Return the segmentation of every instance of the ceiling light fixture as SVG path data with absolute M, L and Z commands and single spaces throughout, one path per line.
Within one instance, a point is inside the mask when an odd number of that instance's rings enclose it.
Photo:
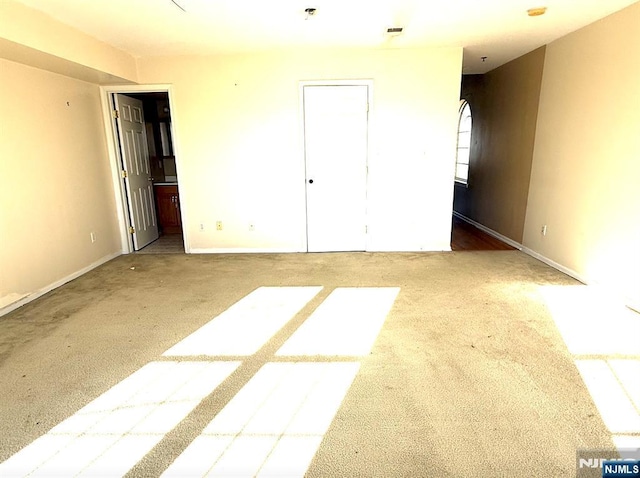
M 537 7 L 529 9 L 527 11 L 528 16 L 533 17 L 544 15 L 546 13 L 547 7 Z

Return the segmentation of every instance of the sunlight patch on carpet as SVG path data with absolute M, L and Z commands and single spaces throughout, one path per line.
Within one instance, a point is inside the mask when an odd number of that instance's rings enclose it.
M 596 287 L 579 285 L 575 286 L 542 286 L 540 290 L 558 330 L 574 360 L 575 364 L 604 424 L 612 434 L 611 438 L 618 450 L 640 447 L 640 339 L 640 315 L 628 308 L 620 301 Z
M 602 293 L 596 288 L 585 286 L 545 286 L 540 289 L 541 293 L 557 327 L 569 351 L 574 355 L 640 355 L 640 322 L 639 315 L 611 297 Z
M 307 469 L 359 369 L 359 363 L 267 363 L 256 374 L 207 426 L 199 437 L 195 439 L 164 473 L 162 477 L 195 476 L 303 476 Z
M 299 312 L 303 307 L 321 291 L 323 287 L 260 287 L 233 305 L 206 324 L 166 351 L 162 356 L 241 356 L 254 354 L 277 332 Z
M 0 476 L 120 476 L 126 473 L 170 431 L 182 421 L 204 398 L 211 393 L 239 366 L 240 362 L 151 362 L 119 383 L 4 462 L 0 466 Z
M 400 290 L 399 288 L 391 287 L 387 288 L 336 288 L 275 354 L 281 356 L 364 356 L 369 354 L 387 316 L 391 309 Z

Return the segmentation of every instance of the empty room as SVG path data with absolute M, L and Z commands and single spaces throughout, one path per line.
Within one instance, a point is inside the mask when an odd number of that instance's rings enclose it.
M 454 0 L 436 3 L 411 0 L 283 2 L 216 0 L 0 0 L 0 426 L 0 476 L 192 476 L 375 477 L 629 476 L 640 463 L 640 190 L 635 183 L 640 174 L 640 2 L 628 0 L 543 1 Z

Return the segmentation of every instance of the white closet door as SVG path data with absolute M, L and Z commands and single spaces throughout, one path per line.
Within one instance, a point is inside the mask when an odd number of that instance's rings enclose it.
M 307 217 L 307 248 L 309 252 L 348 251 L 364 251 L 366 247 L 367 144 L 368 134 L 368 85 L 351 85 L 347 86 L 303 86 L 304 108 Z

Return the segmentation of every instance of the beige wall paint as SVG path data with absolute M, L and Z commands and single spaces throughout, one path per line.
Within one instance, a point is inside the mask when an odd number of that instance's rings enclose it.
M 542 47 L 483 75 L 464 76 L 461 97 L 467 99 L 472 109 L 473 130 L 468 187 L 456 184 L 454 210 L 517 242 L 522 243 L 535 135 L 538 105 L 545 51 Z
M 181 197 L 192 250 L 201 251 L 230 249 L 299 251 L 306 250 L 306 236 L 304 162 L 299 82 L 303 80 L 373 79 L 374 96 L 370 119 L 369 184 L 369 218 L 370 250 L 440 250 L 449 248 L 456 125 L 462 55 L 461 48 L 424 50 L 310 51 L 286 53 L 234 55 L 215 57 L 148 58 L 139 60 L 139 78 L 142 83 L 173 83 L 174 109 L 172 113 L 177 142 Z M 215 231 L 216 220 L 223 221 L 224 231 Z M 249 231 L 249 224 L 255 224 L 255 231 Z
M 94 264 L 119 253 L 120 249 L 114 197 L 104 135 L 99 90 L 97 86 L 5 60 L 0 60 L 0 175 L 3 179 L 0 200 L 0 309 L 18 300 L 38 292 Z M 91 243 L 90 232 L 96 233 L 96 243 Z
M 637 182 L 640 177 L 640 90 L 638 86 L 640 79 L 640 2 L 548 45 L 545 62 L 524 238 L 525 246 L 575 272 L 588 281 L 605 285 L 640 301 L 640 189 Z M 548 225 L 548 233 L 544 238 L 540 232 L 543 224 Z
M 0 41 L 0 57 L 20 61 L 26 64 L 46 69 L 50 67 L 54 71 L 62 73 L 61 69 L 71 72 L 80 72 L 84 75 L 100 72 L 100 75 L 108 80 L 113 76 L 126 80 L 135 81 L 137 77 L 136 59 L 127 53 L 57 21 L 43 13 L 10 0 L 1 0 L 0 5 Z M 81 67 L 88 67 L 90 72 L 84 72 Z M 20 46 L 19 50 L 15 47 Z

